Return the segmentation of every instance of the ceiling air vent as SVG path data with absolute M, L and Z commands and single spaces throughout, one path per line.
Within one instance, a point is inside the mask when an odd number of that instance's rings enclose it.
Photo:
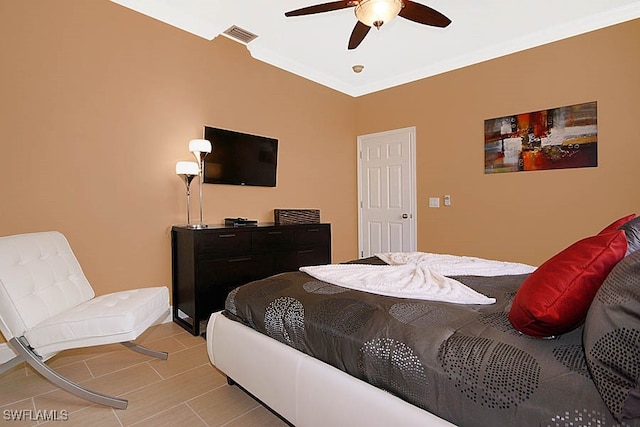
M 258 37 L 258 36 L 240 27 L 233 25 L 223 32 L 223 34 L 239 42 L 246 44 Z

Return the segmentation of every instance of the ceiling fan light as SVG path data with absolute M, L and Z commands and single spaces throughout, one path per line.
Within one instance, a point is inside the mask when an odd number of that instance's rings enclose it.
M 370 27 L 374 26 L 378 28 L 383 24 L 390 21 L 397 16 L 403 6 L 402 0 L 363 0 L 355 7 L 355 14 L 358 20 L 364 24 Z

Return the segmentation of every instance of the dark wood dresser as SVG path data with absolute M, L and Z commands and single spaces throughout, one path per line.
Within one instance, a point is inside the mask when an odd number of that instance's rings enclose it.
M 258 226 L 236 227 L 212 226 L 204 229 L 191 229 L 184 226 L 173 226 L 171 231 L 172 253 L 172 288 L 173 321 L 195 335 L 200 335 L 200 322 L 208 319 L 211 313 L 223 309 L 227 294 L 234 288 L 251 281 L 264 278 L 278 273 L 297 270 L 300 266 L 327 264 L 331 263 L 331 235 L 330 224 L 310 224 L 280 225 L 267 224 Z

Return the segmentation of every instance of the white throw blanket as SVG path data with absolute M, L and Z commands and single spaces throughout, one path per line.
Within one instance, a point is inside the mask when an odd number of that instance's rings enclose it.
M 447 276 L 464 275 L 487 276 L 510 275 L 528 274 L 534 271 L 536 267 L 530 265 L 518 263 L 502 261 L 497 261 L 474 257 L 418 252 L 394 252 L 374 254 L 389 265 L 401 265 L 410 264 L 423 265 L 439 274 Z
M 487 297 L 477 292 L 457 281 L 433 272 L 426 267 L 412 264 L 391 266 L 358 264 L 332 264 L 330 265 L 301 267 L 300 271 L 304 272 L 319 280 L 347 288 L 389 296 L 429 300 L 465 304 L 493 304 L 496 299 Z
M 378 257 L 392 265 L 341 264 L 301 267 L 300 271 L 304 272 L 319 280 L 347 288 L 389 296 L 465 304 L 493 304 L 496 300 L 477 292 L 456 280 L 443 276 L 446 275 L 480 275 L 485 276 L 530 273 L 535 267 L 514 263 L 485 260 L 476 258 L 415 252 L 413 253 L 399 253 L 377 254 Z

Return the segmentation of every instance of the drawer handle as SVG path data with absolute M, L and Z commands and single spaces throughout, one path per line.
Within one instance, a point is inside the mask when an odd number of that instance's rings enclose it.
M 311 232 L 318 232 L 321 230 L 319 229 L 309 229 L 306 231 Z
M 236 237 L 236 234 L 220 234 L 219 237 L 222 238 L 227 238 Z
M 250 261 L 253 259 L 250 257 L 241 257 L 243 258 L 239 258 L 229 259 L 228 261 L 229 263 L 234 262 L 243 262 Z
M 271 231 L 267 233 L 270 235 L 278 235 L 283 233 L 280 231 Z
M 303 250 L 296 252 L 299 254 L 311 253 L 315 251 L 314 249 L 309 249 L 307 250 Z

